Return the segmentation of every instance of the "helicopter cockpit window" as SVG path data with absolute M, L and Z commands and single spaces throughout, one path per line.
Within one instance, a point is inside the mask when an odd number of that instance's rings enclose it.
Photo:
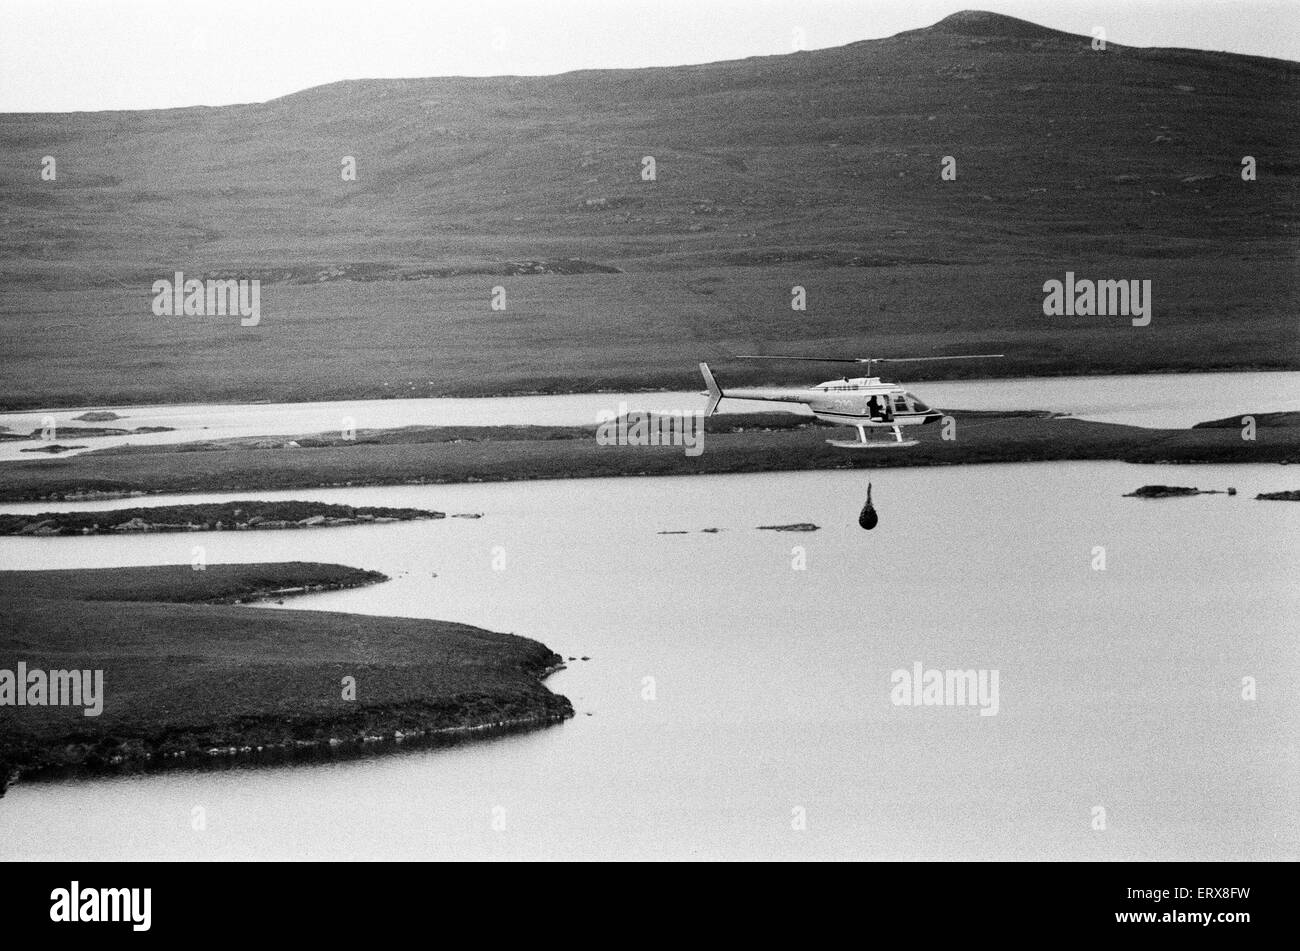
M 916 396 L 908 392 L 907 396 L 911 403 L 914 412 L 922 413 L 929 411 L 929 407 L 916 397 Z

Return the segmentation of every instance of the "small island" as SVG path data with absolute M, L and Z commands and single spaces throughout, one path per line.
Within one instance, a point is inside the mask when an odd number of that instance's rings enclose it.
M 87 426 L 73 426 L 61 425 L 53 428 L 53 434 L 65 438 L 90 438 L 112 436 L 147 435 L 174 431 L 174 427 L 160 426 L 146 426 L 133 429 Z M 8 437 L 29 440 L 50 438 L 44 429 L 38 428 L 33 430 L 25 436 L 15 435 Z
M 1235 487 L 1225 490 L 1204 490 L 1194 487 L 1159 485 L 1145 485 L 1131 493 L 1126 493 L 1123 497 L 1151 499 L 1182 497 L 1209 494 L 1217 494 L 1236 495 Z
M 1300 490 L 1289 490 L 1285 491 L 1262 493 L 1256 495 L 1256 500 L 1271 500 L 1294 501 L 1300 501 Z
M 317 528 L 443 518 L 443 512 L 410 508 L 368 507 L 298 501 L 235 501 L 222 503 L 126 508 L 103 511 L 51 512 L 29 515 L 0 514 L 0 536 L 9 535 L 42 537 L 68 535 L 240 530 L 277 530 L 301 528 Z
M 384 582 L 386 575 L 340 565 L 294 562 L 273 564 L 139 567 L 89 570 L 0 572 L 0 608 L 7 621 L 0 634 L 0 792 L 19 777 L 201 765 L 242 760 L 271 763 L 304 757 L 385 751 L 398 743 L 435 743 L 549 725 L 574 716 L 569 700 L 546 689 L 543 680 L 563 659 L 538 641 L 445 621 L 252 607 L 242 602 Z M 87 717 L 86 706 L 31 703 L 34 696 L 18 672 L 102 671 L 101 711 Z M 15 686 L 24 691 L 25 705 L 15 704 Z
M 37 447 L 23 448 L 18 451 L 24 453 L 43 453 L 53 455 L 57 455 L 65 452 L 88 448 L 80 445 L 64 445 L 57 443 L 47 443 Z

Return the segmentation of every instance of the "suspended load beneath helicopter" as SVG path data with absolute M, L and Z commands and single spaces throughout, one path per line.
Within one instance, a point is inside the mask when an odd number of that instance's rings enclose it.
M 871 485 L 869 482 L 867 501 L 859 516 L 859 524 L 863 529 L 868 530 L 875 528 L 879 520 L 871 498 Z

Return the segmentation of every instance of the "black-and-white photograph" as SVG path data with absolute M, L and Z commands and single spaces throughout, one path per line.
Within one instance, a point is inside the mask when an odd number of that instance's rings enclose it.
M 1300 589 L 1300 242 L 1300 3 L 1280 0 L 899 0 L 492 0 L 343 2 L 15 0 L 0 9 L 0 861 L 53 863 L 482 862 L 1272 863 L 1300 858 Z M 36 910 L 54 923 L 114 921 L 149 930 L 146 895 L 113 900 L 89 871 Z M 1229 875 L 1195 882 L 1148 872 L 1130 881 L 1146 890 L 1094 908 L 1104 918 L 1164 897 L 1205 925 L 1194 885 L 1245 885 Z M 1235 894 L 1218 895 L 1213 925 L 1234 928 Z

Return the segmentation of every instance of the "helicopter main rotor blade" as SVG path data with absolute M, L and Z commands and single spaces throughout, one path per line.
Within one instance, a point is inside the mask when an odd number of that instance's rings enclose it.
M 783 360 L 788 361 L 800 361 L 834 363 L 862 363 L 867 361 L 856 358 L 828 358 L 801 356 L 743 355 L 737 355 L 735 359 Z
M 990 358 L 1002 358 L 1006 354 L 970 354 L 966 355 L 907 357 L 877 358 L 830 358 L 803 356 L 751 355 L 737 355 L 736 359 L 782 360 L 833 363 L 848 363 L 859 364 L 950 360 Z
M 933 356 L 911 357 L 871 358 L 867 362 L 879 362 L 883 363 L 898 362 L 909 362 L 990 358 L 1001 358 L 1006 354 L 969 354 L 967 355 Z

